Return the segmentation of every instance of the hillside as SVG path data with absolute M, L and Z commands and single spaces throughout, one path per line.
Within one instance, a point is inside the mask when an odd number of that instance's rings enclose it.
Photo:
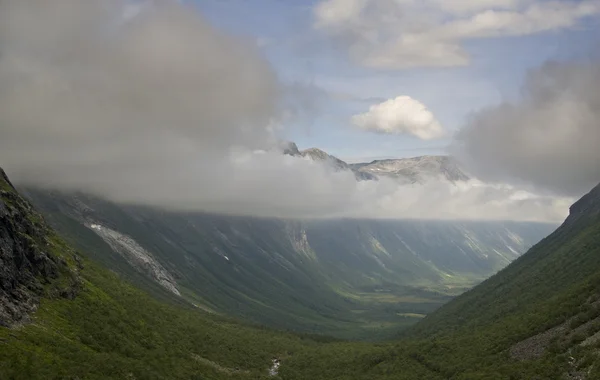
M 41 297 L 57 298 L 72 298 L 77 294 L 80 284 L 78 273 L 80 258 L 73 252 L 61 252 L 62 246 L 55 235 L 44 224 L 40 215 L 32 209 L 30 205 L 18 195 L 4 172 L 0 168 L 0 326 L 10 327 L 28 322 L 31 314 L 38 308 Z
M 0 327 L 0 378 L 13 379 L 80 378 L 146 378 L 259 379 L 263 378 L 300 379 L 527 379 L 600 379 L 600 306 L 600 206 L 599 187 L 572 206 L 570 216 L 560 228 L 498 274 L 439 309 L 398 340 L 379 344 L 336 341 L 325 337 L 303 336 L 246 326 L 232 320 L 200 310 L 159 284 L 162 291 L 150 296 L 89 259 L 88 252 L 77 253 L 60 239 L 2 176 L 0 180 L 4 227 L 2 239 L 3 259 L 32 239 L 49 247 L 43 259 L 21 269 L 19 273 L 30 273 L 44 286 L 36 295 L 39 307 L 28 310 L 28 317 L 12 328 Z M 57 275 L 48 276 L 41 270 L 48 261 L 60 263 Z M 29 300 L 12 296 L 13 305 L 27 304 Z M 32 225 L 37 227 L 29 235 L 17 232 Z M 275 360 L 281 364 L 272 377 Z
M 594 282 L 600 268 L 600 186 L 598 186 L 571 207 L 569 216 L 562 226 L 505 269 L 426 318 L 418 327 L 417 331 L 444 331 L 447 324 L 449 328 L 455 329 L 479 326 L 517 312 L 536 309 L 540 303 L 569 292 L 589 282 Z M 548 317 L 567 313 L 558 306 Z
M 600 379 L 600 185 L 571 207 L 570 216 L 561 227 L 499 273 L 438 309 L 414 327 L 391 349 L 365 350 L 349 361 L 341 357 L 338 350 L 350 350 L 349 346 L 340 345 L 336 350 L 323 350 L 319 355 L 326 356 L 328 365 L 335 368 L 346 368 L 345 376 L 309 362 L 320 363 L 311 352 L 296 357 L 286 368 L 308 371 L 308 376 L 317 379 L 393 379 L 412 358 L 431 371 L 430 378 L 469 379 Z
M 412 324 L 451 298 L 502 268 L 553 229 L 551 225 L 527 223 L 345 220 L 299 221 L 167 212 L 152 209 L 119 205 L 84 195 L 65 194 L 27 189 L 26 194 L 48 217 L 50 222 L 79 249 L 90 253 L 94 259 L 126 276 L 139 286 L 155 294 L 181 297 L 206 310 L 236 317 L 273 327 L 315 333 L 322 333 L 348 338 L 374 339 L 392 336 L 400 329 Z
M 43 219 L 14 189 L 0 170 L 0 266 L 2 277 L 0 299 L 0 379 L 39 379 L 62 378 L 99 379 L 104 378 L 153 379 L 267 379 L 275 357 L 292 354 L 300 348 L 318 344 L 311 339 L 244 326 L 222 317 L 217 318 L 186 303 L 172 298 L 163 303 L 149 296 L 69 247 L 47 225 Z
M 283 154 L 294 156 L 307 158 L 319 162 L 323 162 L 329 165 L 337 171 L 352 171 L 358 181 L 366 180 L 377 180 L 377 176 L 374 175 L 367 172 L 356 170 L 344 161 L 318 148 L 310 148 L 300 151 L 299 151 L 297 145 L 291 142 L 283 145 L 282 150 Z

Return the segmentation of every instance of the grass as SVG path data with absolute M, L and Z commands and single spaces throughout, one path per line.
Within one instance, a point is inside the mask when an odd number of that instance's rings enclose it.
M 504 270 L 425 318 L 402 339 L 376 343 L 343 341 L 329 337 L 285 332 L 250 325 L 202 310 L 180 300 L 148 294 L 89 258 L 78 261 L 73 250 L 32 215 L 33 223 L 40 223 L 39 236 L 20 236 L 22 240 L 34 239 L 37 244 L 46 241 L 52 254 L 63 259 L 67 269 L 49 286 L 61 288 L 70 284 L 74 272 L 82 287 L 73 300 L 53 296 L 48 291 L 29 325 L 0 329 L 0 379 L 267 379 L 273 358 L 282 358 L 279 378 L 287 380 L 378 380 L 449 379 L 453 380 L 560 379 L 570 370 L 589 372 L 589 379 L 600 378 L 600 343 L 579 346 L 598 331 L 596 300 L 600 300 L 600 220 L 595 213 L 562 227 Z M 374 338 L 378 333 L 396 328 L 399 321 L 414 322 L 423 313 L 415 312 L 414 307 L 425 307 L 434 293 L 421 291 L 418 295 L 405 293 L 399 287 L 390 292 L 360 291 L 350 309 L 353 317 L 327 327 L 342 330 L 360 321 L 366 325 L 362 339 Z M 569 327 L 540 358 L 524 361 L 513 360 L 509 354 L 511 346 L 560 324 Z M 357 308 L 361 304 L 379 303 L 382 308 L 373 310 Z M 412 301 L 410 310 L 402 310 L 400 299 Z M 394 314 L 393 322 L 380 316 Z

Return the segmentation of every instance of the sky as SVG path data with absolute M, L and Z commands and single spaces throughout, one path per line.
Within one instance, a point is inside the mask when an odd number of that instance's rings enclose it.
M 68 191 L 82 191 L 118 202 L 174 210 L 285 218 L 389 218 L 507 220 L 559 222 L 565 218 L 570 204 L 600 182 L 600 55 L 600 0 L 322 0 L 311 2 L 284 0 L 87 0 L 0 0 L 0 164 L 16 184 Z M 281 140 L 295 141 L 301 149 L 315 146 L 350 162 L 428 154 L 452 154 L 472 178 L 456 184 L 440 177 L 412 185 L 402 185 L 390 178 L 358 182 L 351 171 L 338 171 L 327 163 L 282 154 Z
M 349 0 L 345 1 L 237 0 L 210 0 L 206 1 L 194 1 L 194 5 L 215 25 L 230 32 L 256 39 L 283 82 L 308 88 L 315 88 L 332 96 L 326 99 L 320 98 L 312 111 L 287 126 L 286 137 L 296 142 L 301 148 L 318 147 L 349 162 L 359 162 L 382 158 L 409 157 L 427 154 L 445 154 L 453 133 L 465 124 L 469 115 L 484 107 L 517 98 L 527 72 L 549 60 L 567 60 L 589 56 L 599 43 L 600 27 L 596 12 L 588 16 L 574 17 L 573 24 L 566 27 L 550 27 L 546 30 L 526 32 L 515 36 L 502 35 L 475 39 L 464 39 L 461 44 L 466 54 L 470 55 L 469 64 L 446 67 L 429 67 L 422 65 L 398 69 L 394 67 L 369 67 L 350 58 L 347 51 L 326 33 L 315 27 L 318 5 L 328 3 L 341 6 L 369 6 L 368 1 Z M 408 135 L 373 134 L 356 127 L 351 121 L 352 116 L 368 111 L 370 106 L 398 96 L 408 96 L 422 102 L 431 112 L 448 133 L 439 139 L 425 140 Z M 492 10 L 522 10 L 545 2 L 539 1 L 499 1 L 483 1 L 477 12 Z M 438 0 L 458 8 L 463 4 L 478 3 L 457 0 Z M 396 4 L 401 9 L 406 0 L 379 0 L 380 4 Z M 593 1 L 562 1 L 563 4 L 589 3 Z M 458 18 L 470 17 L 474 13 L 466 13 Z

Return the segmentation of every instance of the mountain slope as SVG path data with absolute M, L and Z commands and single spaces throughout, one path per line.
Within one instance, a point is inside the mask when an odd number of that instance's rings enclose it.
M 451 301 L 426 317 L 393 346 L 359 349 L 346 344 L 318 348 L 314 351 L 303 352 L 291 359 L 282 370 L 284 375 L 302 372 L 302 376 L 291 375 L 290 379 L 312 378 L 317 379 L 394 379 L 412 359 L 431 372 L 426 378 L 440 378 L 457 380 L 490 379 L 600 379 L 600 185 L 571 207 L 571 214 L 561 227 L 503 270 L 469 291 Z M 350 359 L 339 356 L 345 351 Z M 418 374 L 407 378 L 419 379 Z
M 462 295 L 423 321 L 418 330 L 432 329 L 438 332 L 443 330 L 443 325 L 447 324 L 454 329 L 462 327 L 479 325 L 505 316 L 516 311 L 534 308 L 537 302 L 543 302 L 587 281 L 592 281 L 600 269 L 600 186 L 598 186 L 571 207 L 569 216 L 562 226 L 505 269 L 489 279 L 476 288 Z
M 80 257 L 47 226 L 44 220 L 11 186 L 0 170 L 0 239 L 2 284 L 0 302 L 2 325 L 8 325 L 6 315 L 11 318 L 12 328 L 0 325 L 0 379 L 35 379 L 66 378 L 96 379 L 117 378 L 140 379 L 267 379 L 275 357 L 292 354 L 299 349 L 317 344 L 311 339 L 249 327 L 221 317 L 214 317 L 172 297 L 161 303 L 85 257 Z
M 51 193 L 29 189 L 27 194 L 57 228 L 81 249 L 90 252 L 94 258 L 111 268 L 125 274 L 139 285 L 154 292 L 158 278 L 168 279 L 166 290 L 171 286 L 186 299 L 207 310 L 236 316 L 273 327 L 350 337 L 376 338 L 376 330 L 382 336 L 417 321 L 450 298 L 502 268 L 551 230 L 551 225 L 523 223 L 341 220 L 325 221 L 298 221 L 166 212 L 145 208 L 118 205 L 85 195 Z M 125 241 L 130 248 L 127 252 L 117 247 L 110 236 L 117 236 L 122 246 Z M 156 264 L 140 266 L 136 262 Z
M 273 368 L 279 370 L 274 378 L 327 380 L 456 379 L 599 379 L 600 372 L 600 185 L 573 206 L 570 216 L 561 227 L 504 270 L 427 317 L 401 341 L 373 344 L 337 341 L 325 338 L 300 336 L 249 327 L 198 309 L 158 284 L 153 298 L 86 258 L 76 259 L 74 250 L 64 243 L 0 175 L 2 203 L 10 212 L 3 215 L 2 224 L 25 228 L 32 221 L 37 227 L 31 235 L 10 233 L 14 246 L 25 245 L 30 239 L 49 242 L 52 249 L 46 252 L 47 260 L 64 263 L 58 277 L 49 276 L 43 292 L 39 296 L 39 307 L 25 324 L 12 328 L 0 327 L 0 378 L 14 379 L 78 378 L 235 379 L 268 379 Z M 59 289 L 70 289 L 77 283 L 77 291 L 64 298 Z M 83 225 L 82 230 L 98 236 Z M 26 266 L 18 272 L 31 273 Z M 8 242 L 6 233 L 1 239 Z
M 461 169 L 456 161 L 448 156 L 418 156 L 420 157 L 397 159 L 376 160 L 369 163 L 361 163 L 349 165 L 351 168 L 361 173 L 371 174 L 377 176 L 381 176 L 393 178 L 403 182 L 412 183 L 418 182 L 422 183 L 432 178 L 442 177 L 452 182 L 469 180 L 470 177 Z
M 63 248 L 42 221 L 41 216 L 34 211 L 29 204 L 20 197 L 2 170 L 0 168 L 0 326 L 10 326 L 29 321 L 29 313 L 37 310 L 40 296 L 57 297 L 73 297 L 77 292 L 79 285 L 77 255 L 71 252 L 60 252 Z
M 366 180 L 377 180 L 377 176 L 367 172 L 356 170 L 344 161 L 317 148 L 310 148 L 302 151 L 298 151 L 296 146 L 296 149 L 290 148 L 283 150 L 285 154 L 300 156 L 319 162 L 323 162 L 329 165 L 338 171 L 352 171 L 355 176 L 358 181 Z

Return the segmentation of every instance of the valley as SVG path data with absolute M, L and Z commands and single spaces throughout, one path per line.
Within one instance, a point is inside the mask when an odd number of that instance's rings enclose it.
M 0 0 L 0 380 L 600 380 L 600 8 L 600 0 L 311 0 Z
M 38 258 L 45 246 L 54 247 L 47 254 L 50 260 L 62 263 L 63 269 L 41 281 L 46 285 L 36 290 L 39 304 L 29 309 L 23 323 L 3 322 L 11 328 L 0 327 L 0 377 L 5 378 L 42 378 L 78 375 L 85 378 L 158 378 L 261 379 L 272 378 L 274 360 L 280 361 L 275 379 L 485 379 L 524 378 L 560 379 L 567 373 L 585 374 L 587 380 L 597 378 L 597 342 L 594 337 L 598 330 L 598 260 L 600 215 L 598 187 L 571 208 L 571 215 L 561 227 L 499 273 L 423 318 L 428 313 L 400 312 L 398 317 L 420 319 L 420 323 L 403 333 L 403 337 L 379 343 L 350 342 L 325 336 L 285 332 L 246 323 L 194 307 L 185 299 L 186 291 L 182 275 L 173 275 L 182 292 L 180 297 L 122 261 L 123 271 L 108 270 L 93 257 L 99 254 L 93 247 L 105 249 L 109 261 L 121 257 L 118 252 L 108 251 L 101 236 L 71 218 L 62 219 L 74 226 L 67 237 L 81 232 L 97 239 L 79 240 L 79 245 L 88 247 L 88 251 L 74 250 L 52 231 L 28 203 L 3 178 L 1 226 L 12 225 L 33 235 L 29 238 L 3 229 L 3 241 L 14 245 L 2 245 L 3 260 L 19 265 L 14 248 L 30 238 L 31 255 Z M 408 305 L 429 302 L 428 293 L 420 297 L 413 289 L 402 296 L 379 285 L 357 297 L 391 304 Z M 522 345 L 540 344 L 535 336 L 553 330 L 553 337 L 541 352 L 525 359 L 510 358 L 509 352 L 520 352 Z M 19 301 L 13 290 L 3 287 L 6 296 Z M 31 257 L 28 262 L 35 272 L 38 264 Z M 20 286 L 29 287 L 30 278 L 25 278 Z M 126 277 L 126 272 L 139 276 Z
M 51 224 L 79 249 L 90 253 L 92 257 L 153 293 L 166 290 L 205 310 L 242 319 L 275 328 L 329 335 L 347 339 L 378 340 L 394 336 L 446 302 L 507 265 L 554 228 L 552 224 L 510 222 L 345 220 L 319 220 L 307 221 L 168 212 L 149 208 L 121 205 L 83 194 L 71 194 L 25 189 L 25 193 L 48 218 Z

